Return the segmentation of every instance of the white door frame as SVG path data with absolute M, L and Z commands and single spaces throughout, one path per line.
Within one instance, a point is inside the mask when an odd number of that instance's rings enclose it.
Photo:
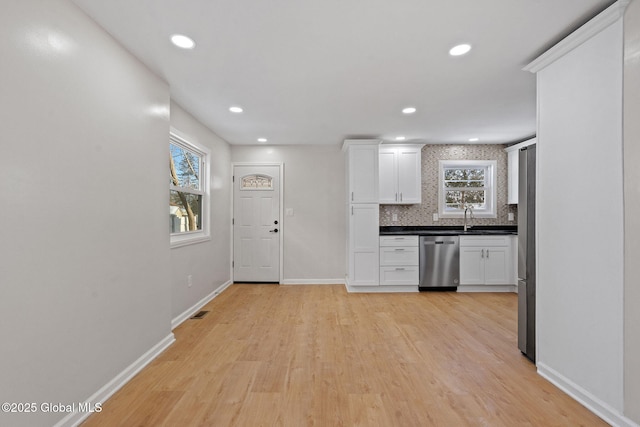
M 231 200 L 230 207 L 232 220 L 230 238 L 231 238 L 230 247 L 230 257 L 233 262 L 235 250 L 234 245 L 234 229 L 233 218 L 235 218 L 234 213 L 235 194 L 234 189 L 234 184 L 235 166 L 279 166 L 279 181 L 280 185 L 279 202 L 279 216 L 278 220 L 279 230 L 279 284 L 283 283 L 284 255 L 283 239 L 284 233 L 284 224 L 283 220 L 284 214 L 284 205 L 283 201 L 284 197 L 284 162 L 232 162 L 232 167 L 231 171 L 232 177 L 230 181 L 231 185 Z M 230 265 L 231 273 L 230 271 L 231 282 L 234 283 L 234 269 L 232 265 Z

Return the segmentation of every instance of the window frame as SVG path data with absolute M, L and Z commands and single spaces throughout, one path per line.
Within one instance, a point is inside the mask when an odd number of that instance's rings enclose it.
M 200 175 L 199 190 L 176 186 L 169 182 L 169 191 L 179 191 L 202 196 L 201 205 L 201 229 L 194 231 L 188 231 L 176 233 L 170 233 L 170 247 L 175 248 L 203 242 L 211 240 L 210 219 L 211 210 L 210 207 L 210 174 L 211 152 L 209 149 L 178 134 L 176 130 L 172 128 L 169 135 L 169 145 L 173 144 L 194 153 L 201 158 L 199 174 Z
M 445 169 L 458 168 L 482 168 L 486 170 L 485 179 L 485 209 L 473 209 L 473 216 L 476 218 L 497 218 L 497 160 L 439 160 L 439 166 L 438 189 L 438 215 L 442 218 L 464 218 L 464 209 L 451 209 L 446 207 L 445 194 L 446 194 L 444 174 Z

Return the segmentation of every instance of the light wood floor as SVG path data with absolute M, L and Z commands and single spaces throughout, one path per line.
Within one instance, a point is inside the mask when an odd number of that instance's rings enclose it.
M 103 405 L 103 412 L 90 416 L 85 426 L 500 426 L 603 426 L 608 425 L 537 374 L 534 366 L 522 356 L 517 348 L 516 323 L 517 297 L 513 294 L 467 294 L 445 293 L 393 294 L 348 294 L 342 286 L 233 285 L 205 307 L 210 313 L 202 320 L 188 320 L 175 330 L 176 342 Z

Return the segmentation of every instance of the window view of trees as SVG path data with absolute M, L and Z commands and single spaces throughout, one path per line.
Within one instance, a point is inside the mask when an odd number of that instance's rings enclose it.
M 462 209 L 469 207 L 481 209 L 485 207 L 486 192 L 485 189 L 486 168 L 444 168 L 445 205 L 447 209 Z
M 200 174 L 202 162 L 202 157 L 186 148 L 176 144 L 170 143 L 170 154 L 169 158 L 170 174 L 170 198 L 169 203 L 171 224 L 170 229 L 172 233 L 201 230 L 202 206 L 202 192 Z

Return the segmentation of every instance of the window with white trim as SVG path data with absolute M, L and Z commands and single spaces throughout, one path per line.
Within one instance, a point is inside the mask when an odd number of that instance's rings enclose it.
M 209 239 L 209 192 L 208 185 L 210 154 L 208 149 L 187 141 L 172 132 L 170 136 L 169 149 L 169 210 L 171 245 L 173 247 L 194 243 Z
M 440 160 L 439 165 L 439 216 L 445 218 L 456 218 L 463 217 L 465 208 L 472 208 L 474 218 L 496 218 L 496 160 Z

